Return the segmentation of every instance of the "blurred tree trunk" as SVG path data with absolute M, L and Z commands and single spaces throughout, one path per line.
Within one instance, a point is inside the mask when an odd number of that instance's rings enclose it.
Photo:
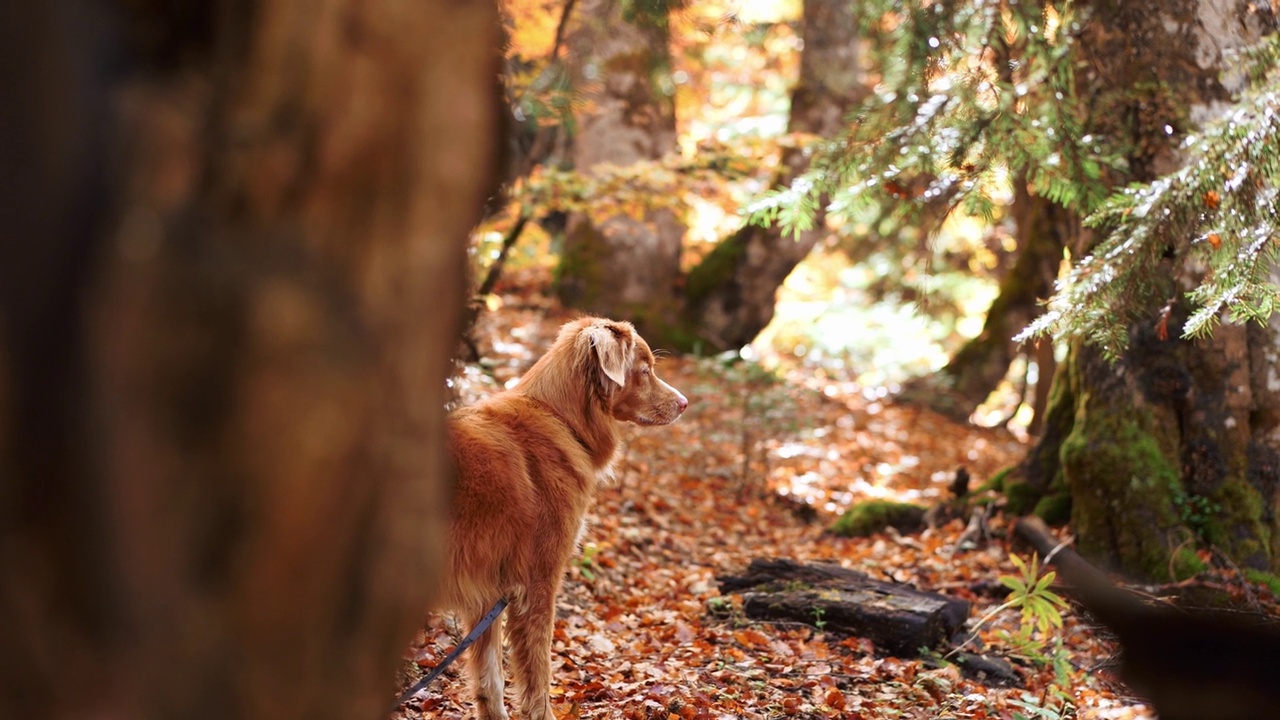
M 395 690 L 395 669 L 430 599 L 439 565 L 448 474 L 443 444 L 444 385 L 461 307 L 465 238 L 493 184 L 498 116 L 495 6 L 490 2 L 293 0 L 180 3 L 49 0 L 0 6 L 0 440 L 0 718 L 371 718 L 383 716 Z
M 1066 210 L 1049 200 L 1030 194 L 1024 183 L 1016 183 L 1012 212 L 1019 255 L 1001 281 L 997 297 L 988 309 L 981 333 L 964 344 L 946 366 L 933 375 L 916 379 L 907 384 L 902 394 L 902 399 L 926 405 L 961 422 L 965 422 L 999 385 L 1008 373 L 1010 365 L 1025 349 L 1012 338 L 1042 313 L 1040 302 L 1050 296 L 1062 260 L 1066 239 L 1075 234 L 1077 222 Z M 1042 368 L 1041 384 L 1050 383 L 1051 368 Z
M 825 235 L 823 228 L 825 213 L 819 210 L 815 229 L 795 237 L 774 226 L 746 225 L 721 243 L 690 273 L 686 283 L 686 301 L 678 344 L 690 349 L 695 343 L 705 349 L 720 351 L 739 348 L 751 342 L 773 318 L 777 290 L 789 274 Z M 842 0 L 804 0 L 803 9 L 801 68 L 799 79 L 792 93 L 787 132 L 831 138 L 844 128 L 846 113 L 867 94 L 859 67 L 856 19 L 852 3 Z M 774 187 L 785 187 L 808 168 L 809 159 L 802 147 L 785 149 Z
M 1004 482 L 1012 509 L 1071 519 L 1081 553 L 1113 569 L 1151 580 L 1186 576 L 1202 566 L 1193 551 L 1198 541 L 1245 568 L 1280 570 L 1280 392 L 1274 387 L 1275 358 L 1280 356 L 1280 322 L 1267 327 L 1221 324 L 1210 339 L 1190 342 L 1179 337 L 1188 312 L 1180 297 L 1198 277 L 1151 279 L 1169 304 L 1130 329 L 1130 349 L 1113 365 L 1090 346 L 1074 345 L 1055 379 L 1044 433 L 1024 464 Z M 1120 123 L 1133 140 L 1131 179 L 1146 180 L 1174 169 L 1179 161 L 1165 125 L 1183 131 L 1214 102 L 1229 95 L 1219 79 L 1231 50 L 1274 28 L 1272 14 L 1224 0 L 1201 0 L 1189 4 L 1167 0 L 1143 7 L 1095 2 L 1094 23 L 1079 48 L 1090 69 L 1080 75 L 1096 87 L 1132 87 L 1130 111 L 1094 121 Z
M 570 158 L 575 169 L 590 177 L 604 165 L 623 166 L 664 157 L 676 149 L 676 124 L 666 4 L 645 7 L 603 0 L 581 0 L 575 9 L 574 28 L 567 37 L 573 84 L 581 89 L 587 111 L 578 117 L 578 127 L 571 139 Z M 566 305 L 594 313 L 629 319 L 650 336 L 673 316 L 684 226 L 673 210 L 647 211 L 641 218 L 624 215 L 602 218 L 576 213 L 568 216 L 556 291 Z

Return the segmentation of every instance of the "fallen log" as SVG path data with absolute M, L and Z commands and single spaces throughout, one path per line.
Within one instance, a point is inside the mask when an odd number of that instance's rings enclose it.
M 1274 617 L 1259 614 L 1203 609 L 1185 609 L 1166 604 L 1152 605 L 1143 597 L 1117 587 L 1101 572 L 1056 538 L 1040 519 L 1026 516 L 1015 523 L 1015 534 L 1030 544 L 1058 570 L 1059 577 L 1067 586 L 1062 593 L 1078 601 L 1090 614 L 1114 632 L 1122 648 L 1120 676 L 1135 692 L 1150 700 L 1162 720 L 1251 720 L 1275 716 L 1280 704 L 1280 654 L 1280 627 Z
M 970 607 L 967 601 L 915 589 L 907 585 L 876 580 L 862 573 L 827 563 L 799 563 L 791 560 L 757 558 L 751 562 L 744 575 L 717 577 L 722 593 L 742 594 L 744 611 L 748 617 L 770 621 L 786 620 L 800 622 L 837 632 L 871 639 L 878 650 L 897 656 L 916 656 L 922 648 L 935 648 L 949 640 L 961 627 L 968 616 Z

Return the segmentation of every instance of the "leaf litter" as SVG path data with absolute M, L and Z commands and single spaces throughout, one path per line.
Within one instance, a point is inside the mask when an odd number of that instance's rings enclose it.
M 970 626 L 1004 600 L 999 576 L 1019 574 L 1010 557 L 1010 527 L 997 515 L 989 540 L 957 548 L 966 523 L 960 518 L 910 536 L 891 531 L 868 538 L 841 538 L 823 532 L 842 510 L 861 499 L 886 498 L 930 504 L 943 500 L 957 468 L 967 468 L 975 486 L 1021 458 L 1027 447 L 1010 432 L 959 424 L 926 410 L 897 404 L 883 391 L 808 373 L 776 378 L 707 358 L 663 357 L 661 375 L 690 398 L 690 408 L 678 423 L 663 428 L 627 428 L 613 483 L 601 487 L 581 552 L 569 567 L 558 603 L 552 651 L 552 703 L 559 718 L 714 720 L 733 718 L 1002 718 L 1094 718 L 1100 720 L 1148 720 L 1154 714 L 1108 673 L 1117 647 L 1073 608 L 1063 613 L 1063 627 L 1045 645 L 1060 642 L 1057 665 L 1020 658 L 1000 640 L 1018 631 L 1019 612 L 1005 610 L 979 629 L 969 649 L 1010 658 L 1023 678 L 1022 687 L 1004 688 L 967 677 L 935 651 L 918 658 L 884 657 L 865 639 L 824 632 L 820 623 L 763 623 L 744 617 L 738 596 L 720 594 L 715 577 L 741 572 L 756 556 L 832 562 L 875 576 L 971 601 Z M 486 364 L 461 367 L 452 384 L 460 405 L 509 385 L 534 361 L 567 316 L 536 305 L 487 314 L 478 331 Z M 469 718 L 464 676 L 465 658 L 395 715 L 404 718 Z M 441 660 L 468 629 L 433 614 L 408 650 L 402 687 Z

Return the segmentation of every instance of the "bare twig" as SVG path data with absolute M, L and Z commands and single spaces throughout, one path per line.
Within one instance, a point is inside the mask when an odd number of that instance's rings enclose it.
M 479 352 L 471 338 L 474 327 L 484 304 L 483 298 L 492 292 L 499 279 L 510 251 L 521 235 L 532 216 L 523 211 L 505 237 L 497 256 L 488 269 L 485 278 L 477 289 L 473 298 L 469 304 L 461 335 L 463 341 L 474 356 L 473 360 L 479 357 Z
M 549 64 L 554 65 L 558 60 L 560 51 L 564 43 L 568 22 L 577 0 L 566 0 L 556 31 L 552 48 L 549 59 Z

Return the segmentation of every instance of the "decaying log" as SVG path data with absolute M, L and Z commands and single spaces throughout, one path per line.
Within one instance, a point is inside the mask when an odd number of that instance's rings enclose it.
M 864 574 L 835 565 L 821 563 L 803 564 L 789 560 L 757 558 L 750 563 L 745 575 L 717 577 L 722 592 L 742 594 L 746 616 L 758 619 L 798 621 L 833 631 L 868 638 L 882 651 L 896 656 L 914 656 L 923 648 L 937 647 L 953 636 L 968 617 L 970 607 L 967 601 L 918 590 L 906 585 L 876 580 Z
M 1017 521 L 1014 532 L 1048 558 L 1068 587 L 1063 591 L 1114 632 L 1122 647 L 1121 677 L 1131 688 L 1151 701 L 1162 720 L 1246 720 L 1274 716 L 1280 704 L 1280 653 L 1280 629 L 1274 617 L 1253 614 L 1149 604 L 1140 596 L 1118 588 L 1101 572 L 1056 538 L 1040 519 L 1028 516 Z

